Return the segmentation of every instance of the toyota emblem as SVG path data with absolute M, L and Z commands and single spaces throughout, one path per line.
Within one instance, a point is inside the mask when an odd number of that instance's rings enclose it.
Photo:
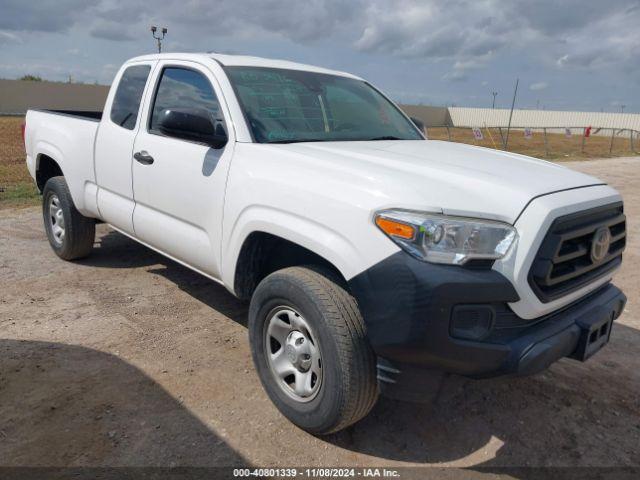
M 611 236 L 610 231 L 608 227 L 600 227 L 594 234 L 592 239 L 591 246 L 590 256 L 593 263 L 598 263 L 602 261 L 607 255 L 609 250 L 611 240 Z

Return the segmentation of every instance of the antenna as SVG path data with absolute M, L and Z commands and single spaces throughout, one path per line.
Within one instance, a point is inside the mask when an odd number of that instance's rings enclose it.
M 162 27 L 161 29 L 161 33 L 156 36 L 156 31 L 157 33 L 158 29 L 156 26 L 151 26 L 150 30 L 151 30 L 153 38 L 157 40 L 158 53 L 161 53 L 162 47 L 162 41 L 168 31 L 167 27 Z

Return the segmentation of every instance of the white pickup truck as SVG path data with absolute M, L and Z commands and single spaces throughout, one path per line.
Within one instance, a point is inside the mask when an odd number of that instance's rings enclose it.
M 291 62 L 214 54 L 162 54 L 133 58 L 117 73 L 103 112 L 28 111 L 25 135 L 28 168 L 43 196 L 44 225 L 53 251 L 67 261 L 90 254 L 97 220 L 225 286 L 235 296 L 249 301 L 249 337 L 256 369 L 268 395 L 283 414 L 300 427 L 318 435 L 338 431 L 367 415 L 380 391 L 409 398 L 426 397 L 433 375 L 456 374 L 474 377 L 533 374 L 564 356 L 584 361 L 608 342 L 613 322 L 622 312 L 627 298 L 609 282 L 622 261 L 626 233 L 622 199 L 616 191 L 599 180 L 551 163 L 501 151 L 426 139 L 418 125 L 378 90 L 357 76 Z

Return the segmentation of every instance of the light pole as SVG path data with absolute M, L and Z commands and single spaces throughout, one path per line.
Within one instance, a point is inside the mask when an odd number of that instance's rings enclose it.
M 621 113 L 624 113 L 624 108 L 625 110 L 626 105 L 622 104 L 624 105 L 620 105 L 621 109 Z
M 498 93 L 499 92 L 492 91 L 494 92 L 491 92 L 493 97 L 492 108 L 493 109 L 495 109 L 495 100 Z
M 512 117 L 516 99 L 519 81 L 519 79 L 516 80 L 516 81 L 513 98 L 509 119 L 506 136 L 506 138 L 504 142 L 504 149 L 506 150 L 508 146 L 509 135 L 511 126 Z
M 162 45 L 162 40 L 164 39 L 165 35 L 168 31 L 166 27 L 162 27 L 161 32 L 162 33 L 157 36 L 156 37 L 156 33 L 158 29 L 156 26 L 151 26 L 151 30 L 153 37 L 153 38 L 157 40 L 158 53 L 161 53 Z

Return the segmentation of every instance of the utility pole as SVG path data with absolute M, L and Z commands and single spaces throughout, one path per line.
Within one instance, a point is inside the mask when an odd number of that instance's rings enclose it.
M 492 91 L 494 92 L 491 92 L 493 97 L 492 108 L 493 109 L 495 109 L 495 103 L 496 97 L 498 93 L 499 92 Z
M 519 81 L 517 78 L 512 103 L 507 130 L 506 137 L 504 144 L 504 148 L 506 151 L 508 144 L 509 136 L 512 119 L 513 112 L 515 104 L 517 92 Z
M 158 53 L 161 53 L 162 47 L 162 41 L 164 38 L 168 30 L 165 26 L 161 28 L 161 33 L 156 36 L 156 33 L 158 29 L 156 26 L 151 26 L 151 30 L 153 38 L 157 40 L 157 43 Z

